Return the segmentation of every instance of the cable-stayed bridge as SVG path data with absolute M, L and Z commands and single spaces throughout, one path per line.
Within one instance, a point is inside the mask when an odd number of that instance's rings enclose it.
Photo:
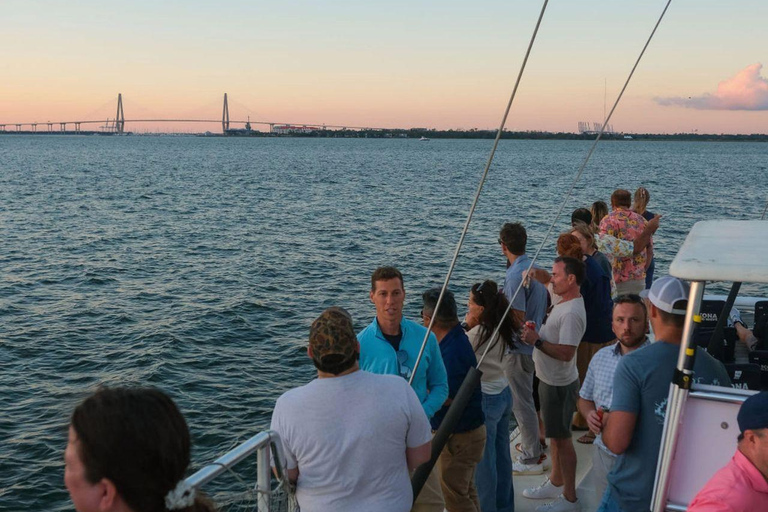
M 223 134 L 240 134 L 252 131 L 251 125 L 267 126 L 269 133 L 282 133 L 289 129 L 298 130 L 323 130 L 327 129 L 338 130 L 386 130 L 382 128 L 287 122 L 239 120 L 230 120 L 227 94 L 225 92 L 223 102 L 222 119 L 142 118 L 126 119 L 123 107 L 122 94 L 118 94 L 116 111 L 114 119 L 93 119 L 39 122 L 0 122 L 0 133 L 95 133 L 105 133 L 124 134 L 126 124 L 137 123 L 221 123 Z M 82 126 L 96 125 L 94 130 L 84 130 Z

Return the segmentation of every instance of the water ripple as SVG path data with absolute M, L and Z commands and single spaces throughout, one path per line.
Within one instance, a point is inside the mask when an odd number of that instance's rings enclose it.
M 74 405 L 98 385 L 142 384 L 159 386 L 175 398 L 188 419 L 194 439 L 193 466 L 198 467 L 268 425 L 275 399 L 284 391 L 313 378 L 305 347 L 309 323 L 323 308 L 339 304 L 350 310 L 360 330 L 374 315 L 368 297 L 370 271 L 380 264 L 397 264 L 406 275 L 407 315 L 417 317 L 419 291 L 441 284 L 492 141 L 433 141 L 428 145 L 405 140 L 218 139 L 137 137 L 11 137 L 0 139 L 0 355 L 0 506 L 15 510 L 72 510 L 62 483 L 62 456 L 68 419 Z M 607 199 L 613 188 L 646 186 L 652 194 L 651 209 L 671 216 L 656 237 L 659 273 L 664 271 L 693 221 L 718 217 L 757 218 L 764 203 L 764 188 L 745 186 L 764 181 L 764 144 L 644 143 L 603 143 L 568 208 Z M 575 141 L 502 141 L 452 281 L 461 304 L 471 282 L 490 277 L 500 280 L 505 266 L 495 241 L 502 222 L 523 219 L 536 245 L 590 143 Z M 550 240 L 542 256 L 546 265 L 552 260 L 554 245 Z

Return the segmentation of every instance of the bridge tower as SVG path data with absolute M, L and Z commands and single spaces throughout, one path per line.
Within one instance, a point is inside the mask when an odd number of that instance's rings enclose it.
M 115 123 L 115 132 L 120 134 L 124 133 L 124 127 L 125 121 L 122 100 L 122 96 L 119 92 L 118 97 L 117 111 Z
M 224 96 L 223 108 L 222 121 L 222 128 L 224 134 L 230 129 L 230 119 L 228 107 L 227 93 L 225 93 Z

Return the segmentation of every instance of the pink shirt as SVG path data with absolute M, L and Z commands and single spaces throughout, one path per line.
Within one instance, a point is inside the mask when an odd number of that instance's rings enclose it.
M 738 450 L 737 450 L 730 462 L 716 473 L 699 492 L 688 507 L 688 512 L 755 512 L 768 510 L 768 482 L 758 469 Z
M 601 220 L 599 228 L 601 235 L 610 235 L 619 239 L 632 242 L 643 233 L 646 221 L 641 215 L 624 208 L 616 208 Z M 645 266 L 647 254 L 647 250 L 645 249 L 634 257 L 614 258 L 612 263 L 613 269 L 613 276 L 616 283 L 621 283 L 633 280 L 643 280 L 645 276 Z

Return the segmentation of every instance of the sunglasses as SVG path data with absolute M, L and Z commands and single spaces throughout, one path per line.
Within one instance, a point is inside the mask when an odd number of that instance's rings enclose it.
M 412 369 L 406 365 L 409 355 L 405 350 L 399 350 L 396 352 L 398 364 L 398 371 L 400 376 L 407 380 L 410 379 L 412 373 Z

